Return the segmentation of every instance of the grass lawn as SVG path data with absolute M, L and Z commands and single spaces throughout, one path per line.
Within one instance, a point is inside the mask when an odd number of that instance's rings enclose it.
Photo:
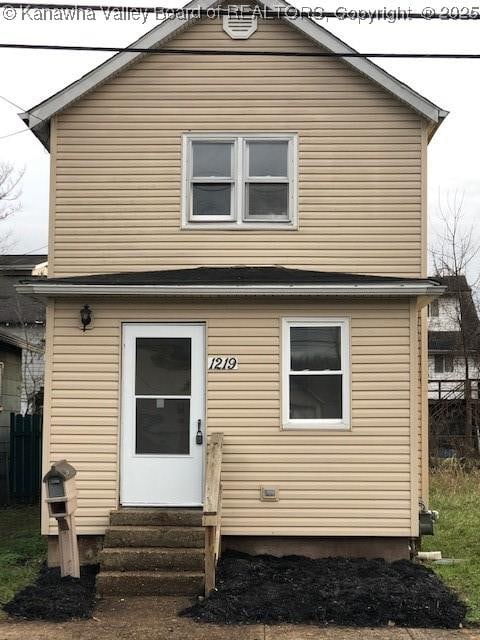
M 1 608 L 3 604 L 10 600 L 16 592 L 34 581 L 40 567 L 46 556 L 46 544 L 40 533 L 40 518 L 39 507 L 21 506 L 23 507 L 14 507 L 0 508 L 0 620 L 3 615 Z
M 436 526 L 435 536 L 423 538 L 423 550 L 440 550 L 444 558 L 461 558 L 467 561 L 456 565 L 431 565 L 442 579 L 464 597 L 469 606 L 468 623 L 480 625 L 480 470 L 468 473 L 453 469 L 432 472 L 430 483 L 430 507 L 439 511 L 439 521 Z

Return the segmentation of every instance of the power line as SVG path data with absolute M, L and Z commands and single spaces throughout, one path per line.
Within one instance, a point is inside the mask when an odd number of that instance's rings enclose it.
M 8 98 L 4 96 L 0 95 L 0 98 L 12 106 L 18 109 L 21 109 L 19 110 L 26 113 L 27 109 L 19 105 Z M 41 118 L 32 114 L 40 123 L 41 119 Z M 15 133 L 11 134 L 8 135 L 15 135 Z M 20 131 L 16 133 L 20 133 L 22 131 Z
M 35 252 L 48 248 L 48 245 L 44 245 L 41 247 L 39 247 L 23 253 L 21 254 L 12 254 L 18 256 L 17 260 L 10 263 L 11 264 L 15 265 L 20 263 L 21 265 L 22 258 L 27 255 L 37 254 Z
M 262 56 L 285 57 L 318 58 L 395 58 L 418 59 L 480 59 L 480 53 L 433 53 L 409 52 L 405 53 L 391 52 L 371 52 L 365 53 L 353 51 L 344 53 L 328 52 L 281 51 L 255 50 L 239 50 L 199 49 L 151 48 L 128 46 L 124 47 L 104 46 L 69 45 L 31 44 L 26 43 L 0 43 L 0 49 L 14 49 L 87 52 L 108 52 L 113 53 L 120 52 L 151 53 L 163 55 L 169 54 L 182 55 L 217 56 L 249 56 L 258 57 Z
M 401 19 L 446 20 L 480 20 L 480 10 L 476 8 L 466 8 L 462 10 L 448 7 L 439 12 L 428 6 L 422 12 L 414 12 L 410 8 L 404 9 L 399 8 L 389 9 L 385 7 L 377 9 L 351 9 L 341 8 L 334 11 L 328 11 L 318 8 L 306 11 L 298 9 L 292 5 L 286 8 L 278 6 L 275 10 L 267 9 L 258 7 L 254 9 L 242 6 L 241 9 L 213 7 L 207 9 L 183 7 L 158 7 L 82 4 L 67 4 L 44 3 L 28 4 L 20 2 L 0 2 L 0 8 L 20 9 L 29 11 L 37 8 L 51 10 L 62 10 L 110 12 L 140 12 L 144 14 L 162 14 L 186 17 L 208 17 L 228 15 L 240 15 L 245 16 L 251 14 L 267 18 L 289 17 L 294 18 L 300 17 L 321 19 L 326 18 L 335 18 L 343 20 L 347 18 L 355 18 L 372 20 L 377 19 L 383 20 L 396 15 Z
M 416 59 L 480 59 L 480 53 L 395 53 L 379 52 L 369 53 L 351 52 L 347 53 L 325 52 L 277 51 L 198 49 L 174 49 L 134 47 L 130 46 L 124 47 L 109 47 L 74 45 L 59 45 L 12 43 L 0 43 L 0 49 L 11 49 L 59 51 L 94 52 L 103 52 L 116 53 L 121 52 L 152 53 L 161 55 L 170 54 L 180 55 L 219 56 L 249 56 L 258 57 L 263 56 L 309 58 L 393 58 Z M 31 130 L 27 128 L 0 136 L 0 141 Z M 6 98 L 0 97 L 23 111 L 28 111 Z M 38 120 L 36 127 L 45 121 L 35 116 Z
M 8 98 L 4 96 L 0 95 L 0 99 L 4 100 L 6 102 L 12 106 L 21 110 L 21 111 L 25 111 L 25 109 L 14 102 Z
M 12 137 L 26 132 L 31 130 L 29 128 L 25 128 L 27 129 L 18 130 L 14 132 L 4 135 L 0 136 L 0 140 L 6 139 Z
M 29 128 L 24 128 L 26 129 L 19 130 L 0 136 L 0 140 L 6 139 L 26 132 L 31 130 Z M 28 110 L 19 105 L 8 98 L 4 96 L 0 95 L 0 99 L 4 100 L 4 101 L 23 112 Z M 38 120 L 37 125 L 41 124 L 44 120 L 33 114 L 29 115 L 34 117 Z

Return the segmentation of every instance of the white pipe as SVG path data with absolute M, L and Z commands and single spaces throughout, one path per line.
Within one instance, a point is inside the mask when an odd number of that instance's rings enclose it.
M 440 560 L 442 559 L 442 555 L 441 551 L 422 551 L 418 552 L 417 557 L 420 560 L 429 560 L 431 561 L 436 560 Z

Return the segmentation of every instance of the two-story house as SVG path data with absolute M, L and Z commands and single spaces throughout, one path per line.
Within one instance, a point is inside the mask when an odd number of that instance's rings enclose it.
M 429 400 L 456 400 L 464 398 L 466 380 L 470 384 L 472 397 L 477 398 L 478 392 L 480 341 L 480 323 L 471 288 L 463 275 L 457 276 L 446 276 L 435 278 L 447 289 L 442 297 L 433 301 L 428 308 L 429 382 Z
M 428 307 L 428 360 L 429 378 L 428 389 L 430 422 L 429 427 L 430 455 L 436 457 L 473 455 L 479 449 L 479 417 L 478 412 L 480 365 L 480 324 L 472 291 L 464 275 L 451 275 L 436 278 L 446 290 L 441 298 L 433 300 Z
M 77 468 L 78 506 L 76 521 L 84 550 L 105 543 L 99 584 L 102 592 L 200 590 L 203 577 L 191 557 L 167 551 L 173 547 L 202 547 L 204 535 L 194 509 L 204 507 L 208 554 L 212 543 L 210 523 L 219 523 L 223 547 L 284 554 L 406 557 L 419 532 L 419 500 L 428 501 L 427 436 L 427 353 L 426 304 L 444 289 L 426 276 L 426 145 L 447 113 L 365 58 L 350 56 L 355 51 L 314 21 L 282 14 L 278 18 L 178 17 L 164 21 L 135 43 L 136 50 L 122 52 L 21 116 L 51 153 L 51 212 L 48 280 L 22 286 L 20 290 L 48 297 L 44 467 L 64 457 Z M 221 521 L 213 472 L 205 453 L 208 438 L 223 432 Z M 49 538 L 54 561 L 56 525 L 44 512 L 42 530 Z M 286 2 L 258 1 L 260 8 L 290 7 Z M 181 565 L 185 573 L 182 585 L 168 571 Z M 205 10 L 217 4 L 201 0 L 187 6 Z
M 46 255 L 0 254 L 0 504 L 4 504 L 9 500 L 8 481 L 8 473 L 10 449 L 10 433 L 11 413 L 41 413 L 43 396 L 44 360 L 45 308 L 41 302 L 17 294 L 14 287 L 17 283 L 33 274 L 38 263 L 45 261 Z

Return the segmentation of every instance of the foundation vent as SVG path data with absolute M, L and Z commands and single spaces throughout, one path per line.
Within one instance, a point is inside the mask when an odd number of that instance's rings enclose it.
M 246 12 L 240 7 L 232 6 L 228 7 L 228 14 L 223 16 L 223 30 L 233 39 L 248 39 L 257 29 L 257 16 Z

